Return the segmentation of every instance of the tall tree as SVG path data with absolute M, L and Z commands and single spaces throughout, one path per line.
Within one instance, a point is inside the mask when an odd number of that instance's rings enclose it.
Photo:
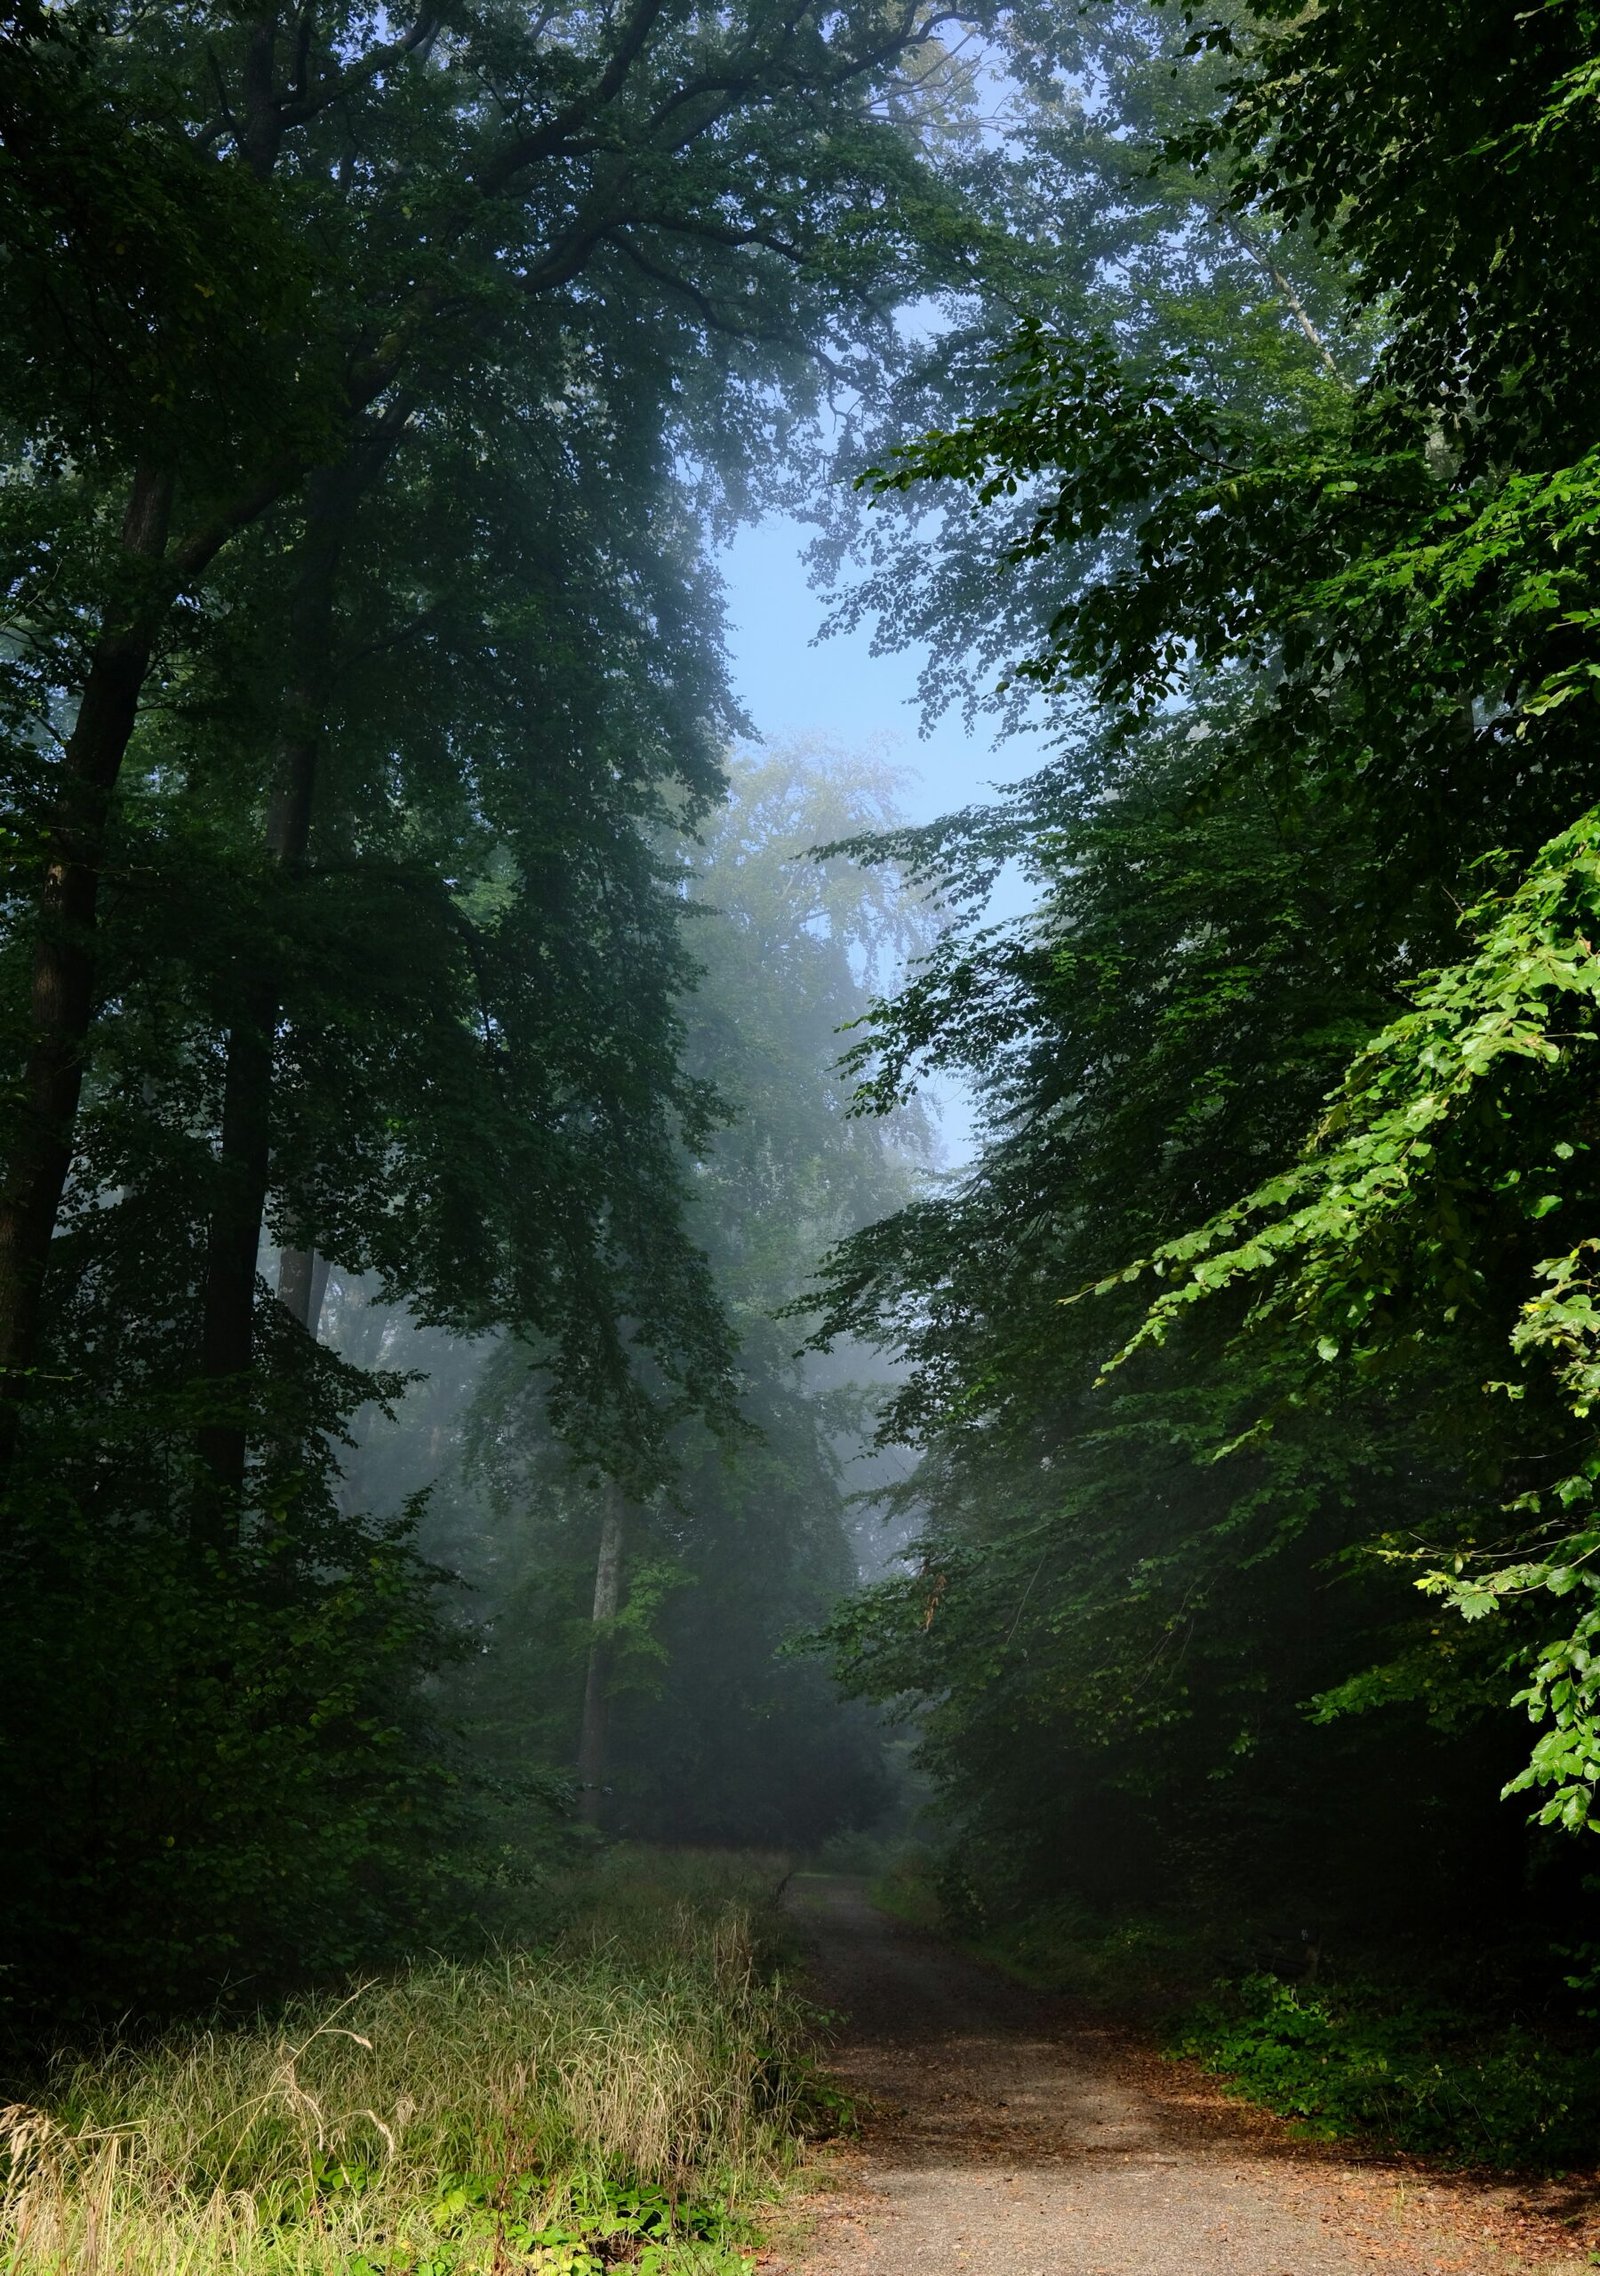
M 684 1007 L 690 1065 L 726 1099 L 729 1120 L 695 1148 L 690 1219 L 736 1336 L 737 1428 L 720 1439 L 689 1421 L 674 1434 L 668 1491 L 635 1499 L 621 1524 L 615 1489 L 574 1468 L 521 1346 L 498 1348 L 465 1412 L 446 1372 L 400 1421 L 401 1442 L 383 1434 L 362 1455 L 394 1480 L 420 1468 L 419 1444 L 443 1427 L 429 1543 L 471 1579 L 492 1622 L 484 1655 L 467 1662 L 461 1686 L 487 1753 L 504 1774 L 577 1764 L 586 1812 L 635 1832 L 676 1838 L 810 1840 L 879 1809 L 885 1793 L 871 1723 L 839 1706 L 819 1668 L 780 1649 L 855 1581 L 847 1508 L 872 1384 L 862 1359 L 832 1370 L 795 1358 L 796 1328 L 780 1318 L 825 1245 L 903 1195 L 927 1133 L 915 1114 L 897 1129 L 852 1119 L 834 1066 L 842 1028 L 930 933 L 936 913 L 888 872 L 808 858 L 810 848 L 894 816 L 894 781 L 869 762 L 797 748 L 737 762 L 729 802 L 682 851 L 697 913 L 688 933 L 701 971 Z
M 565 1443 L 642 1497 L 660 1480 L 687 1414 L 729 1416 L 731 1338 L 685 1208 L 715 1104 L 684 1058 L 685 904 L 667 833 L 711 807 L 735 719 L 725 680 L 710 535 L 816 459 L 808 425 L 825 383 L 871 390 L 894 355 L 901 296 L 966 288 L 974 220 L 953 108 L 934 147 L 923 121 L 940 68 L 926 12 L 754 6 L 714 18 L 652 0 L 617 15 L 542 16 L 497 3 L 463 10 L 67 8 L 7 15 L 0 187 L 11 237 L 0 403 L 8 455 L 6 1167 L 0 1182 L 0 1362 L 7 1370 L 5 1643 L 13 1667 L 2 1795 L 21 1864 L 6 1901 L 21 1985 L 48 1987 L 70 1942 L 94 1999 L 169 2001 L 258 1966 L 264 1983 L 420 1932 L 431 1871 L 402 1803 L 459 1817 L 418 1685 L 452 1645 L 413 1539 L 353 1503 L 337 1454 L 353 1411 L 400 1388 L 321 1344 L 260 1276 L 263 1245 L 330 1259 L 455 1330 L 512 1327 L 543 1369 L 547 1415 Z M 114 1617 L 130 1638 L 121 1685 L 90 1675 L 97 1630 Z
M 1561 197 L 1590 164 L 1594 25 L 1582 11 L 1472 6 L 1405 22 L 1336 1 L 1200 26 L 1194 115 L 1168 119 L 1156 178 L 1256 251 L 1298 383 L 1185 338 L 1181 295 L 1124 315 L 1116 269 L 1091 300 L 1021 327 L 963 423 L 906 445 L 873 486 L 925 514 L 928 481 L 956 484 L 974 561 L 1003 580 L 985 639 L 1053 709 L 1065 751 L 1008 817 L 959 820 L 908 850 L 976 900 L 1006 851 L 1033 861 L 1047 901 L 1017 938 L 957 940 L 882 1022 L 867 1098 L 891 1099 L 927 1057 L 990 1072 L 990 1139 L 966 1192 L 848 1244 L 831 1270 L 836 1325 L 890 1334 L 920 1363 L 900 1414 L 931 1445 L 937 1514 L 918 1569 L 840 1625 L 841 1645 L 867 1688 L 935 1697 L 932 1736 L 963 1798 L 1060 1845 L 1062 1816 L 1038 1805 L 1038 1761 L 1006 1750 L 1031 1719 L 1048 1730 L 1064 1791 L 1122 1800 L 1157 1838 L 1187 1826 L 1197 1778 L 1229 1781 L 1282 1819 L 1314 1765 L 1321 1794 L 1343 1749 L 1354 1809 L 1385 1739 L 1336 1720 L 1375 1707 L 1406 1721 L 1412 1829 L 1444 1801 L 1514 1877 L 1520 1841 L 1494 1791 L 1548 1788 L 1546 1823 L 1584 1824 L 1594 1784 L 1587 1044 L 1593 859 L 1588 750 L 1591 378 L 1574 351 L 1593 260 Z M 887 538 L 897 625 L 957 590 L 946 567 L 916 570 Z M 1519 1766 L 1515 1726 L 1491 1715 L 1512 1694 L 1547 1726 Z M 1012 1464 L 1009 1496 L 984 1503 L 978 1470 L 998 1445 Z M 1325 1854 L 1303 1821 L 1273 1856 Z M 1552 1635 L 1551 1594 L 1581 1606 L 1571 1633 Z M 1548 267 L 1515 250 L 1549 235 Z
M 33 974 L 21 1107 L 0 1186 L 0 1361 L 25 1390 L 36 1353 L 44 1273 L 69 1171 L 96 994 L 95 940 L 113 798 L 140 713 L 168 700 L 168 678 L 209 612 L 195 602 L 250 531 L 271 529 L 254 560 L 276 559 L 297 599 L 284 611 L 285 660 L 261 691 L 282 716 L 257 756 L 274 857 L 293 867 L 310 823 L 323 692 L 316 689 L 343 532 L 361 497 L 433 421 L 498 401 L 503 372 L 562 391 L 617 298 L 670 327 L 681 316 L 751 404 L 772 382 L 799 383 L 808 353 L 847 359 L 888 335 L 872 291 L 888 275 L 937 277 L 903 201 L 876 194 L 918 172 L 904 132 L 873 109 L 905 50 L 927 36 L 917 11 L 819 19 L 782 7 L 712 22 L 649 1 L 614 22 L 489 10 L 375 26 L 365 12 L 178 10 L 153 38 L 144 17 L 61 16 L 61 39 L 85 85 L 78 110 L 111 106 L 127 149 L 154 154 L 134 191 L 183 183 L 202 210 L 209 191 L 245 222 L 218 239 L 238 401 L 178 339 L 149 414 L 140 375 L 101 360 L 111 413 L 22 395 L 50 443 L 70 453 L 85 432 L 106 439 L 90 476 L 29 483 L 14 603 L 34 705 L 71 722 L 56 766 L 39 746 L 26 791 L 33 822 L 16 880 L 18 912 L 32 904 Z M 238 1011 L 224 1183 L 212 1227 L 211 1373 L 230 1377 L 245 1354 L 249 1221 L 261 1181 L 269 990 Z M 21 201 L 46 202 L 80 114 L 44 100 L 24 120 Z M 249 323 L 286 348 L 290 381 L 265 433 L 236 332 Z M 847 203 L 874 216 L 840 260 L 834 222 Z M 62 587 L 61 569 L 88 514 L 85 572 Z M 115 281 L 90 265 L 88 318 L 115 297 Z M 44 36 L 24 42 L 42 87 L 58 62 Z M 209 1448 L 220 1473 L 238 1473 L 237 1433 Z M 245 284 L 257 272 L 284 291 L 251 307 Z M 178 283 L 208 296 L 219 288 L 174 264 Z M 38 348 L 17 360 L 31 384 Z

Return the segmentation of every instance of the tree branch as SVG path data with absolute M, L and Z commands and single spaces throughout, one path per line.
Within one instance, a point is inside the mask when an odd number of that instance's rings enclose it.
M 442 17 L 430 8 L 423 8 L 408 32 L 373 52 L 356 65 L 310 89 L 293 102 L 285 100 L 279 103 L 279 118 L 284 129 L 302 126 L 336 103 L 367 86 L 408 56 L 429 50 L 442 28 Z M 300 48 L 295 67 L 297 80 L 303 76 L 308 62 L 310 31 L 310 9 L 302 13 L 300 28 Z

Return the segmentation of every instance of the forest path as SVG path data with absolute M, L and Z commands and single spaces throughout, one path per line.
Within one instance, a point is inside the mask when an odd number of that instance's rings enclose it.
M 861 2107 L 862 2137 L 830 2155 L 829 2185 L 809 2201 L 805 2239 L 766 2265 L 808 2276 L 1350 2276 L 1379 2267 L 1406 2276 L 1548 2267 L 1463 2234 L 1458 2194 L 1395 2168 L 1358 2167 L 1290 2142 L 1274 2123 L 1254 2122 L 1211 2091 L 1165 2087 L 1154 2064 L 1128 2041 L 877 1911 L 857 1880 L 807 1874 L 790 1884 L 789 1907 L 808 1945 L 814 1994 L 841 2019 L 828 2068 Z

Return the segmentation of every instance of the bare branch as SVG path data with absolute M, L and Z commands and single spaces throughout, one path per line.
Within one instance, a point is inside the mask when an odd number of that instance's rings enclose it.
M 1350 384 L 1335 362 L 1323 337 L 1313 323 L 1293 284 L 1265 250 L 1254 242 L 1227 208 L 1207 205 L 1207 210 L 1212 224 L 1224 230 L 1241 250 L 1269 276 L 1299 328 L 1312 346 L 1329 376 L 1349 392 Z

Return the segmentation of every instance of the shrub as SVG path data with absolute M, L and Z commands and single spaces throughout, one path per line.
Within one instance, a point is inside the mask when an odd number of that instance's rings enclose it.
M 1259 1973 L 1225 1985 L 1184 2019 L 1173 2046 L 1227 2078 L 1251 2098 L 1323 2135 L 1360 2134 L 1396 2148 L 1498 2165 L 1592 2165 L 1600 2133 L 1600 2054 L 1537 2035 L 1519 2023 L 1492 2024 L 1445 2003 L 1398 1999 L 1392 1989 L 1354 1982 L 1326 1990 Z

